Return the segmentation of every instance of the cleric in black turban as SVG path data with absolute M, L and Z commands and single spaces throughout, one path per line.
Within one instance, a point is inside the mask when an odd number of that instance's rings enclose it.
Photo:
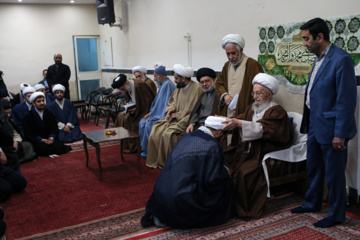
M 209 68 L 200 68 L 196 73 L 196 77 L 199 82 L 201 78 L 205 76 L 212 77 L 210 78 L 216 79 L 216 74 L 214 70 Z
M 110 86 L 115 89 L 116 88 L 122 87 L 125 83 L 127 80 L 127 79 L 126 75 L 122 74 L 119 74 L 113 81 L 112 85 Z

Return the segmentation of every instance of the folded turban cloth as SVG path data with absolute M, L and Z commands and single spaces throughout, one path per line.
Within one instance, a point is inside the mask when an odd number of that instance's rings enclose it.
M 135 72 L 139 72 L 144 73 L 146 74 L 147 72 L 146 68 L 142 66 L 135 66 L 132 70 L 133 75 Z
M 222 129 L 222 128 L 227 124 L 221 123 L 227 119 L 224 117 L 223 117 L 210 116 L 206 118 L 205 122 L 205 126 L 213 129 L 218 130 Z
M 115 89 L 116 88 L 122 87 L 125 83 L 127 80 L 127 79 L 126 75 L 122 74 L 119 74 L 113 81 L 112 85 L 110 86 Z
M 0 88 L 0 98 L 8 97 L 8 93 L 5 88 Z
M 57 91 L 61 91 L 65 92 L 65 87 L 64 86 L 60 84 L 56 84 L 52 89 L 52 92 L 55 93 Z
M 257 83 L 267 88 L 272 91 L 273 94 L 275 94 L 277 93 L 279 89 L 279 85 L 278 84 L 277 79 L 272 76 L 268 74 L 262 73 L 258 73 L 254 78 L 252 82 L 252 86 L 253 85 L 256 83 Z
M 25 95 L 28 93 L 33 93 L 37 91 L 32 87 L 30 85 L 29 87 L 25 87 L 22 91 L 24 96 Z
M 167 76 L 166 70 L 165 66 L 161 66 L 157 67 L 154 71 L 155 73 L 160 74 L 164 76 Z
M 245 46 L 245 39 L 239 34 L 227 34 L 222 40 L 221 45 L 222 43 L 222 48 L 225 49 L 226 44 L 231 43 L 233 43 L 239 46 L 241 47 L 239 48 L 244 48 Z
M 36 92 L 32 94 L 30 98 L 30 101 L 31 103 L 35 101 L 37 99 L 35 98 L 41 97 L 45 97 L 45 95 L 41 92 Z
M 205 76 L 206 76 L 210 77 L 214 79 L 216 78 L 216 74 L 214 70 L 209 68 L 203 68 L 199 69 L 196 73 L 196 77 L 199 82 L 201 78 Z
M 31 85 L 27 83 L 24 83 L 20 84 L 20 91 L 21 91 L 26 87 L 31 87 Z
M 173 67 L 174 72 L 183 77 L 187 78 L 191 78 L 194 74 L 194 72 L 192 68 L 187 66 L 183 66 L 180 64 L 175 64 Z
M 34 87 L 37 92 L 39 89 L 45 89 L 45 86 L 42 84 L 36 84 Z

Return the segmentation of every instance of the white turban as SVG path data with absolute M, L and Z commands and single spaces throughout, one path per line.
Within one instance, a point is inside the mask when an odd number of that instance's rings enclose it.
M 253 85 L 256 83 L 257 83 L 269 89 L 274 95 L 278 92 L 279 88 L 279 86 L 277 80 L 277 79 L 272 76 L 268 74 L 262 73 L 258 73 L 254 78 L 252 82 L 252 86 Z
M 205 126 L 213 129 L 218 130 L 222 129 L 222 128 L 227 124 L 221 123 L 227 119 L 224 117 L 223 117 L 210 116 L 206 118 L 205 122 Z
M 28 87 L 31 87 L 31 85 L 27 83 L 23 83 L 21 84 L 20 85 L 20 90 L 21 92 L 24 88 Z
M 225 49 L 226 44 L 231 43 L 235 44 L 239 46 L 241 47 L 239 48 L 244 48 L 245 46 L 245 39 L 239 34 L 227 34 L 222 40 L 221 45 L 222 43 L 222 48 Z
M 135 66 L 132 70 L 133 75 L 135 72 L 139 72 L 144 73 L 146 74 L 147 72 L 146 68 L 142 66 Z
M 30 98 L 30 101 L 31 103 L 35 101 L 36 98 L 41 97 L 45 97 L 45 95 L 41 92 L 36 92 L 32 94 Z
M 53 87 L 52 92 L 54 93 L 59 90 L 65 92 L 65 87 L 64 86 L 60 84 L 57 84 Z
M 22 91 L 24 96 L 25 95 L 28 93 L 33 93 L 37 91 L 32 87 L 31 86 L 29 87 L 25 87 Z
M 183 77 L 187 78 L 191 78 L 194 74 L 194 72 L 192 68 L 187 66 L 183 66 L 180 64 L 175 64 L 173 67 L 174 72 Z
M 37 92 L 39 89 L 45 89 L 45 86 L 42 84 L 36 84 L 34 87 L 34 88 Z

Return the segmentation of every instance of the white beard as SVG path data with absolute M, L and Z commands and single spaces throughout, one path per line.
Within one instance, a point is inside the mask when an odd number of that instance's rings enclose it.
M 256 103 L 255 101 L 252 105 L 252 109 L 256 114 L 259 113 L 268 108 L 271 102 L 269 101 L 267 101 L 261 104 L 256 104 Z
M 208 88 L 210 89 L 204 90 L 203 88 L 203 92 L 205 92 L 206 93 L 211 91 L 215 88 L 215 84 L 213 84 L 213 85 Z

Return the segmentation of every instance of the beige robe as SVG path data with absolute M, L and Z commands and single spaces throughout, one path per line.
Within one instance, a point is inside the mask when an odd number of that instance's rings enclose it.
M 168 156 L 178 140 L 178 136 L 186 129 L 192 111 L 198 99 L 203 92 L 201 87 L 198 83 L 191 81 L 189 85 L 186 88 L 176 89 L 169 99 L 168 104 L 165 111 L 167 112 L 171 109 L 175 108 L 176 115 L 176 119 L 173 119 L 170 123 L 167 117 L 165 117 L 159 120 L 154 124 L 151 132 L 149 138 L 148 148 L 146 166 L 153 168 L 161 168 L 164 166 Z

